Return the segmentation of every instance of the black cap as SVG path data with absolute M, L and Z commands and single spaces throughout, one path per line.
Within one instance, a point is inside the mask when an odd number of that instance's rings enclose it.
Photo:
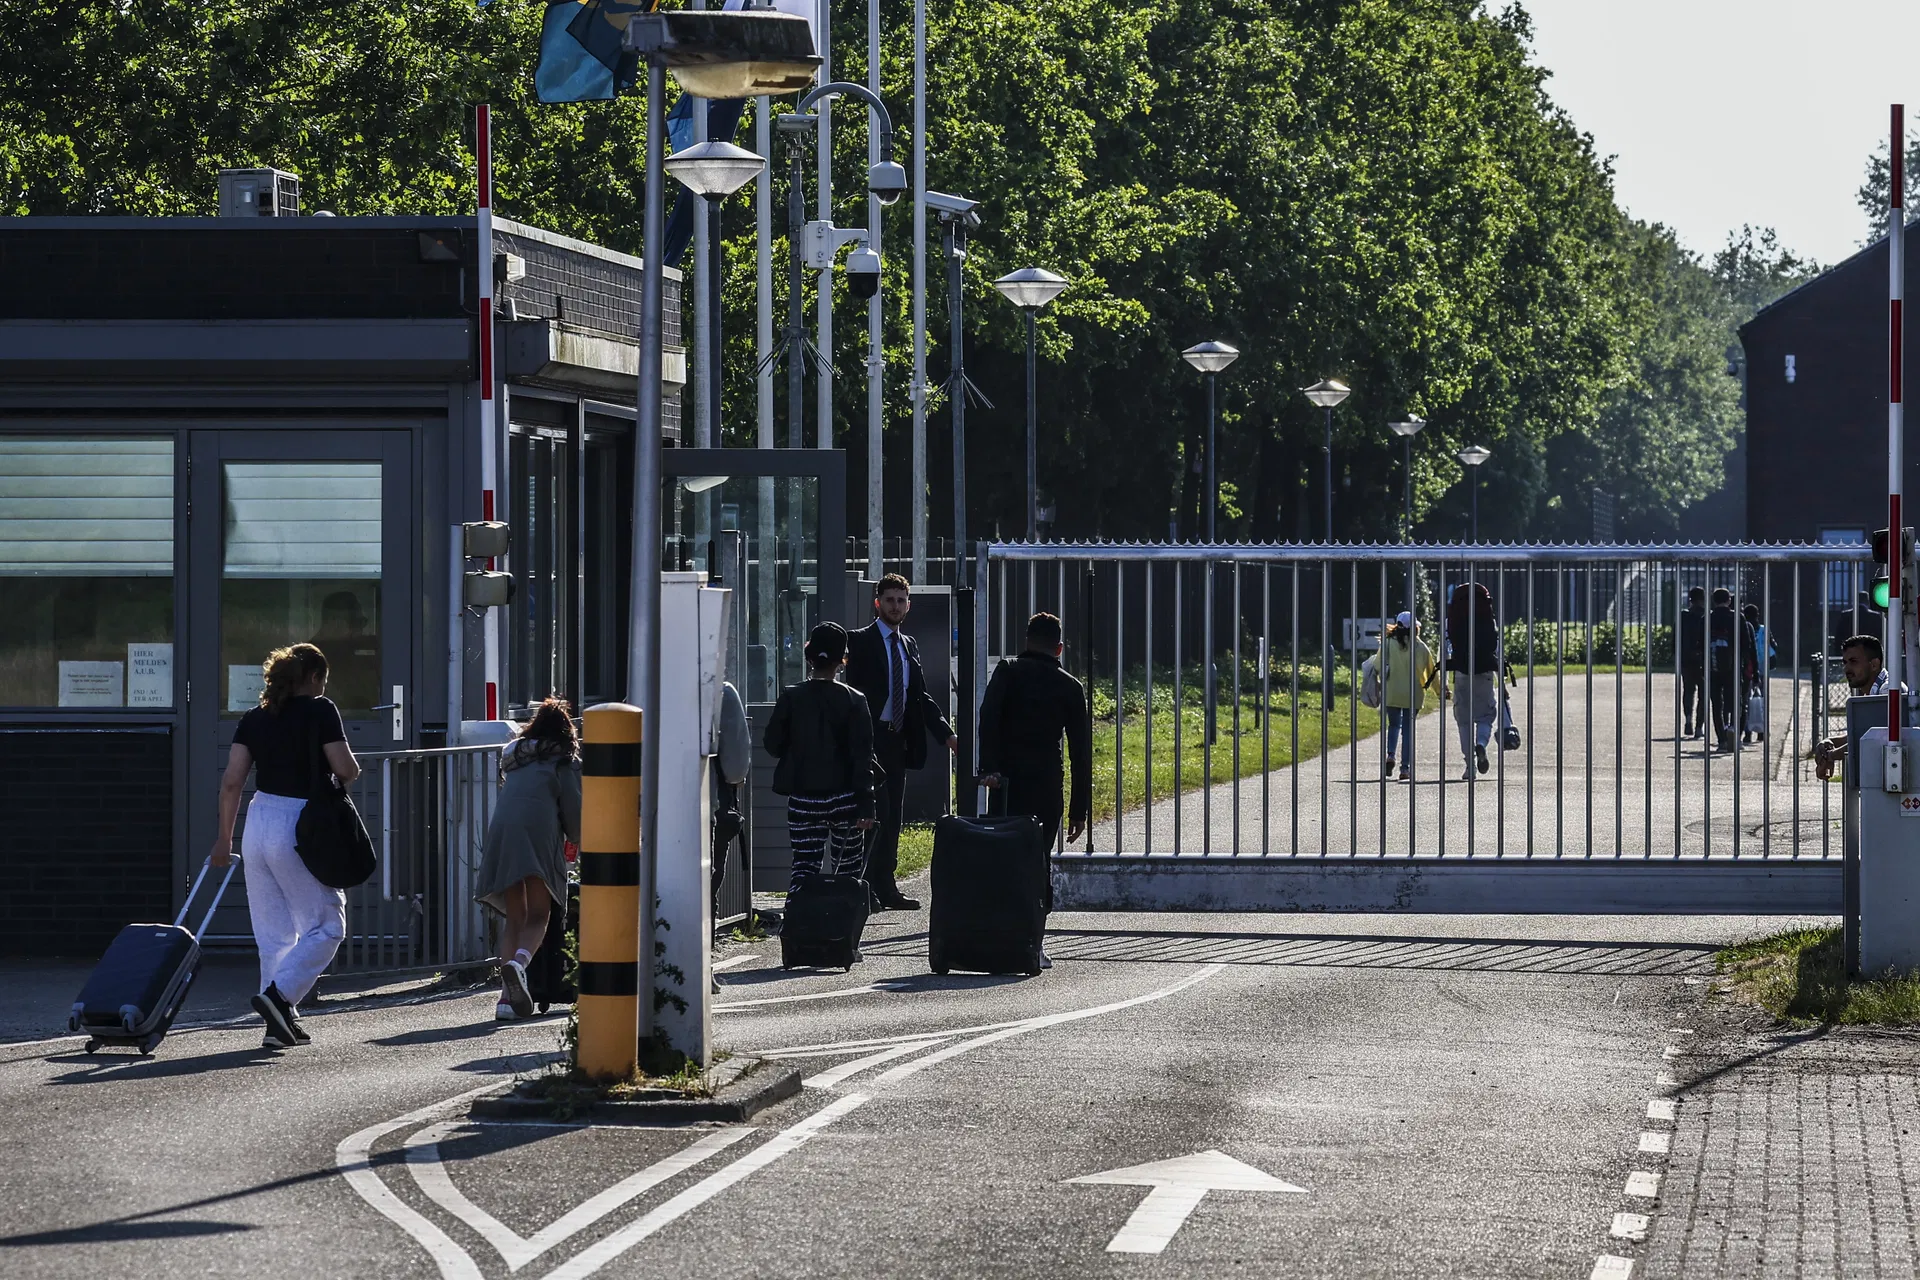
M 804 652 L 808 661 L 816 665 L 827 662 L 838 662 L 845 657 L 847 649 L 847 632 L 838 623 L 824 622 L 812 627 Z

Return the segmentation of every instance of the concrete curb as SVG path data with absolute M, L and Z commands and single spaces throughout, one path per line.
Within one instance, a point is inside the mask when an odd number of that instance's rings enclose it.
M 648 1097 L 578 1103 L 525 1095 L 526 1082 L 503 1095 L 478 1099 L 470 1105 L 469 1114 L 475 1118 L 508 1120 L 579 1121 L 608 1124 L 655 1124 L 665 1122 L 711 1122 L 740 1123 L 802 1091 L 801 1073 L 788 1065 L 744 1055 L 729 1059 L 714 1070 L 715 1076 L 725 1074 L 710 1097 L 693 1099 L 669 1090 L 648 1091 Z

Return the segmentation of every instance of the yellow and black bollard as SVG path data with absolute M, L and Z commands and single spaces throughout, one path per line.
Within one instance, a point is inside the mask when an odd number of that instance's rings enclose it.
M 636 1072 L 639 1025 L 640 819 L 642 712 L 627 704 L 610 703 L 593 706 L 584 713 L 582 838 L 579 865 L 581 881 L 577 981 L 577 1066 L 584 1074 L 602 1079 L 628 1079 Z

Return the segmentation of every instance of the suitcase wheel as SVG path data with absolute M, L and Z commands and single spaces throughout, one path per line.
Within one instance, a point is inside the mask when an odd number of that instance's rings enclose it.
M 160 1043 L 162 1039 L 162 1035 L 154 1034 L 143 1039 L 138 1046 L 141 1056 L 145 1057 L 150 1056 Z
M 539 1002 L 537 1005 L 537 1010 L 540 1015 L 544 1015 L 548 1013 L 550 1006 L 549 1002 Z
M 84 1052 L 90 1055 L 96 1053 L 101 1046 L 101 1041 L 96 1038 L 89 1038 L 84 1045 Z
M 949 967 L 943 964 L 934 964 L 930 966 L 932 974 L 942 976 L 946 976 L 950 971 Z

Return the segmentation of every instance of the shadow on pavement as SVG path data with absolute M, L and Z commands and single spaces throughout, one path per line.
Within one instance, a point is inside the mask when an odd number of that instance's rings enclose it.
M 0 1238 L 0 1247 L 56 1246 L 206 1236 L 255 1230 L 256 1224 L 196 1221 L 141 1222 L 113 1222 L 84 1227 L 61 1229 Z
M 54 1077 L 47 1083 L 59 1085 L 88 1084 L 128 1079 L 155 1079 L 269 1064 L 281 1055 L 279 1051 L 256 1047 L 193 1057 L 167 1058 L 145 1058 L 126 1056 L 104 1057 L 70 1053 L 48 1058 L 48 1062 L 84 1065 L 86 1069 Z
M 369 1044 L 384 1047 L 399 1047 L 450 1042 L 488 1037 L 503 1029 L 523 1025 L 520 1021 L 503 1023 L 490 1018 L 484 1021 L 448 1027 L 422 1029 L 370 1040 Z
M 1142 963 L 1221 963 L 1250 965 L 1514 973 L 1554 973 L 1585 976 L 1703 976 L 1713 972 L 1717 944 L 1612 942 L 1336 934 L 1310 935 L 1229 932 L 1071 929 L 1048 931 L 1045 949 L 1054 960 Z M 925 955 L 924 935 L 864 944 L 864 949 L 876 955 L 907 956 Z

